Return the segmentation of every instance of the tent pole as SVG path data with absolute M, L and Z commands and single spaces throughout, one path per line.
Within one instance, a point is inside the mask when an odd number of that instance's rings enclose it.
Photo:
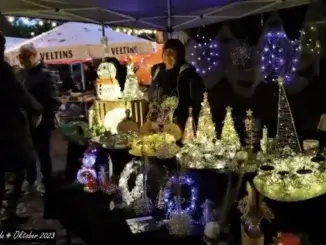
M 82 87 L 82 90 L 83 92 L 86 91 L 86 84 L 84 67 L 83 63 L 80 63 L 81 75 L 82 85 L 81 83 Z
M 105 29 L 105 25 L 104 21 L 101 21 L 102 35 L 101 42 L 104 46 L 104 50 L 105 54 L 104 53 L 104 58 L 109 56 L 108 53 L 109 55 L 108 50 L 108 38 L 106 36 Z
M 172 38 L 172 25 L 171 10 L 171 0 L 167 0 L 167 35 L 168 39 Z

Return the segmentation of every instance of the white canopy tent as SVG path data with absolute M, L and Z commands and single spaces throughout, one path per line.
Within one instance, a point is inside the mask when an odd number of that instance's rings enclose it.
M 174 31 L 179 30 L 206 25 L 212 23 L 241 18 L 247 16 L 311 3 L 311 0 L 190 0 L 119 0 L 112 0 L 108 1 L 102 0 L 14 0 L 6 1 L 2 0 L 0 3 L 0 12 L 6 15 L 33 17 L 57 20 L 84 22 L 90 22 L 99 24 L 116 25 L 140 28 L 145 28 Z
M 6 41 L 6 49 L 10 49 L 14 47 L 27 40 L 27 39 L 22 38 L 10 37 L 5 37 Z
M 33 43 L 37 50 L 40 59 L 47 63 L 55 64 L 62 63 L 69 64 L 82 62 L 89 59 L 103 58 L 104 54 L 104 48 L 101 42 L 103 35 L 103 31 L 100 25 L 69 22 L 56 28 L 19 44 L 12 48 L 6 50 L 6 55 L 12 65 L 18 64 L 17 55 L 20 47 L 26 44 Z M 151 42 L 146 40 L 120 32 L 117 32 L 106 26 L 105 33 L 108 39 L 108 55 L 117 57 L 121 56 L 151 53 L 155 48 Z

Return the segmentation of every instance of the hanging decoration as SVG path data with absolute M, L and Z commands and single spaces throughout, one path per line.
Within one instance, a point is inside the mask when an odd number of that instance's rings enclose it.
M 198 188 L 194 180 L 188 176 L 181 176 L 177 177 L 173 176 L 174 177 L 171 177 L 168 184 L 172 185 L 171 186 L 170 188 L 165 188 L 164 192 L 164 196 L 165 204 L 167 208 L 167 216 L 178 213 L 185 213 L 189 214 L 193 213 L 196 209 L 196 204 L 198 197 Z M 190 189 L 190 200 L 186 201 L 181 198 L 179 193 L 175 196 L 174 197 L 174 192 L 171 188 L 175 186 L 180 189 L 182 185 L 187 185 Z
M 133 202 L 141 197 L 143 192 L 143 174 L 139 172 L 141 169 L 141 163 L 138 161 L 132 161 L 127 164 L 126 165 L 121 174 L 119 182 L 119 187 L 121 191 L 123 202 L 127 205 L 131 205 Z M 136 178 L 134 187 L 130 192 L 128 186 L 128 181 L 132 173 L 134 173 L 138 174 Z
M 245 40 L 238 45 L 236 46 L 231 50 L 230 57 L 232 61 L 232 64 L 237 66 L 246 67 L 249 60 L 251 60 L 252 54 L 252 50 L 250 46 L 249 46 Z
M 300 39 L 301 41 L 301 47 L 303 52 L 312 53 L 310 54 L 320 55 L 322 47 L 321 48 L 321 44 L 319 40 L 319 34 L 318 29 L 316 26 L 310 25 L 308 26 L 307 26 L 301 31 L 301 35 Z
M 200 41 L 199 43 L 193 46 L 193 51 L 191 54 L 191 64 L 195 67 L 197 72 L 203 75 L 212 70 L 213 69 L 218 66 L 219 56 L 218 49 L 219 47 L 217 42 L 212 40 L 212 39 L 197 35 L 197 37 Z
M 294 41 L 290 41 L 283 30 L 279 30 L 277 31 L 270 31 L 265 34 L 261 42 L 259 50 L 260 56 L 260 65 L 261 71 L 264 77 L 264 81 L 269 81 L 276 82 L 277 78 L 280 76 L 284 77 L 284 83 L 288 84 L 292 82 L 295 76 L 297 69 L 300 53 L 301 53 L 300 42 L 296 40 Z
M 277 134 L 276 137 L 275 150 L 279 152 L 283 156 L 285 156 L 292 153 L 289 152 L 301 153 L 302 151 L 294 120 L 289 102 L 286 93 L 284 86 L 284 79 L 280 76 L 277 81 L 278 83 L 279 89 L 278 112 Z M 287 148 L 291 151 L 286 151 Z

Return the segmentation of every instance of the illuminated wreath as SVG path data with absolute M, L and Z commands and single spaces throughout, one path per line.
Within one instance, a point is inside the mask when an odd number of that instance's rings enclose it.
M 121 191 L 122 197 L 123 200 L 125 204 L 129 205 L 133 203 L 133 202 L 141 197 L 143 190 L 143 174 L 139 172 L 136 178 L 134 187 L 130 192 L 128 186 L 128 181 L 132 173 L 136 172 L 137 173 L 139 168 L 142 164 L 138 161 L 132 161 L 127 164 L 126 165 L 121 174 L 119 182 L 119 187 Z
M 198 197 L 198 188 L 194 180 L 188 176 L 180 176 L 178 177 L 172 176 L 169 181 L 172 185 L 178 184 L 183 185 L 185 185 L 189 187 L 191 192 L 190 199 L 190 201 L 187 201 L 188 205 L 184 207 L 179 210 L 179 205 L 177 202 L 176 198 L 173 198 L 173 192 L 171 188 L 165 188 L 164 193 L 164 201 L 167 208 L 167 214 L 170 215 L 175 213 L 179 213 L 179 211 L 181 211 L 181 213 L 185 213 L 190 214 L 196 209 L 196 204 Z

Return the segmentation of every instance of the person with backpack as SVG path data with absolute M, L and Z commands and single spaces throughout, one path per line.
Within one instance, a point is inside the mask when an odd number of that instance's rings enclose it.
M 195 125 L 197 125 L 205 88 L 202 78 L 197 73 L 194 67 L 187 63 L 186 58 L 186 53 L 185 48 L 181 41 L 177 39 L 168 39 L 164 45 L 163 49 L 162 58 L 163 62 L 153 66 L 152 71 L 152 82 L 148 91 L 148 96 L 149 102 L 160 102 L 165 98 L 171 96 L 175 96 L 178 98 L 179 102 L 174 114 L 174 121 L 183 131 L 189 114 L 189 108 L 192 107 L 192 114 Z
M 17 76 L 27 90 L 42 106 L 44 108 L 42 121 L 38 128 L 31 128 L 31 132 L 33 141 L 39 160 L 41 173 L 43 178 L 41 183 L 38 184 L 37 189 L 43 195 L 47 186 L 48 187 L 51 181 L 52 175 L 52 165 L 50 149 L 51 134 L 54 127 L 55 113 L 56 108 L 60 105 L 56 88 L 56 79 L 44 63 L 37 59 L 37 51 L 33 44 L 26 44 L 20 47 L 18 57 L 21 65 L 23 68 L 17 72 Z M 24 184 L 23 188 L 26 193 L 28 193 L 32 191 L 36 182 L 37 176 L 37 172 L 36 163 L 27 169 L 27 180 Z
M 0 107 L 1 111 L 4 115 L 0 121 L 0 142 L 1 146 L 0 151 L 0 211 L 2 207 L 6 211 L 1 214 L 0 228 L 10 228 L 18 224 L 26 223 L 28 220 L 28 216 L 17 216 L 16 211 L 18 202 L 21 196 L 21 189 L 24 178 L 24 170 L 30 165 L 34 164 L 36 157 L 30 132 L 30 125 L 36 127 L 40 124 L 42 117 L 41 115 L 43 110 L 42 106 L 25 90 L 22 84 L 18 82 L 12 69 L 8 63 L 4 60 L 5 42 L 5 38 L 0 31 L 0 72 L 1 76 L 0 83 Z M 13 189 L 6 194 L 7 198 L 7 206 L 3 207 L 3 201 L 5 194 L 5 174 L 9 172 L 13 174 Z M 27 120 L 27 112 L 30 116 L 30 121 Z

